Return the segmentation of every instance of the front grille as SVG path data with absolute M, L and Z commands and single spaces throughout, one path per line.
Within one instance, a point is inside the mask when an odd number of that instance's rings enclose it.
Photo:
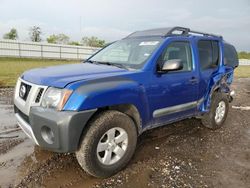
M 19 89 L 19 94 L 20 98 L 22 98 L 25 102 L 27 98 L 31 89 L 31 85 L 25 84 L 27 83 L 22 82 Z M 22 90 L 23 86 L 25 88 L 26 89 Z
M 39 103 L 44 90 L 43 88 L 39 88 L 39 91 L 35 100 L 36 103 Z
M 14 107 L 14 112 L 20 115 L 20 116 L 25 122 L 29 124 L 30 123 L 29 119 L 30 118 L 15 106 Z

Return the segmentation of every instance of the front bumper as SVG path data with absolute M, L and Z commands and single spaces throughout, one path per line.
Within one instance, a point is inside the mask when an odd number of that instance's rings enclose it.
M 31 107 L 27 123 L 27 118 L 23 118 L 22 112 L 15 107 L 15 115 L 17 119 L 19 125 L 28 136 L 38 145 L 45 149 L 54 151 L 59 152 L 73 152 L 77 150 L 81 137 L 83 130 L 91 116 L 96 112 L 96 109 L 79 112 L 63 111 L 56 111 L 52 109 L 47 109 L 40 107 Z M 50 130 L 53 134 L 53 138 L 49 143 L 45 138 L 47 133 L 43 130 Z
M 21 117 L 19 113 L 15 113 L 15 116 L 17 120 L 17 123 L 29 138 L 33 140 L 37 145 L 39 145 L 37 140 L 36 139 L 36 138 L 30 125 Z

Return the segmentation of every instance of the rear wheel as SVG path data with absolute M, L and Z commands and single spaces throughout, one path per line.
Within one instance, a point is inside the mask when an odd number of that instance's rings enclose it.
M 117 111 L 111 110 L 102 112 L 92 119 L 93 120 L 89 123 L 89 127 L 84 135 L 79 149 L 76 153 L 76 157 L 81 167 L 92 176 L 106 178 L 116 173 L 126 166 L 132 157 L 134 153 L 136 147 L 137 139 L 137 131 L 134 123 L 132 119 L 127 115 Z
M 210 109 L 210 112 L 206 114 L 202 117 L 202 122 L 205 127 L 212 129 L 217 129 L 223 126 L 227 116 L 229 107 L 229 101 L 227 95 L 224 93 L 215 93 L 212 98 Z

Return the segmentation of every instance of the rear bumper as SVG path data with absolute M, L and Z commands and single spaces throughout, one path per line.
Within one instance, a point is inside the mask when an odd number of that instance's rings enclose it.
M 235 97 L 235 91 L 233 90 L 231 90 L 229 94 L 229 102 L 232 102 L 233 100 L 234 95 Z
M 78 112 L 61 111 L 61 112 L 50 109 L 45 109 L 41 107 L 31 107 L 29 117 L 29 122 L 25 121 L 19 114 L 17 109 L 15 115 L 17 119 L 19 125 L 28 136 L 38 145 L 43 148 L 57 152 L 73 152 L 77 150 L 81 137 L 83 130 L 91 116 L 96 112 L 96 109 L 86 111 Z

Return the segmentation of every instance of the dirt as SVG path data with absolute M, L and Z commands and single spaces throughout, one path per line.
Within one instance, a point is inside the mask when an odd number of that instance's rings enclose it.
M 59 154 L 45 151 L 34 145 L 31 140 L 26 137 L 22 131 L 13 132 L 4 135 L 0 133 L 0 187 L 91 187 L 138 187 L 223 187 L 227 188 L 234 187 L 250 187 L 250 110 L 245 110 L 249 108 L 237 108 L 238 107 L 250 107 L 250 79 L 236 79 L 232 87 L 236 90 L 236 95 L 234 101 L 230 105 L 236 108 L 230 108 L 227 120 L 221 129 L 213 131 L 204 128 L 199 119 L 190 119 L 169 125 L 146 132 L 139 138 L 138 145 L 135 155 L 129 164 L 124 170 L 112 177 L 107 179 L 99 179 L 89 176 L 81 169 L 76 160 L 74 154 Z M 6 89 L 0 89 L 0 132 L 8 129 L 17 127 L 12 108 L 12 101 L 13 89 L 10 88 Z

